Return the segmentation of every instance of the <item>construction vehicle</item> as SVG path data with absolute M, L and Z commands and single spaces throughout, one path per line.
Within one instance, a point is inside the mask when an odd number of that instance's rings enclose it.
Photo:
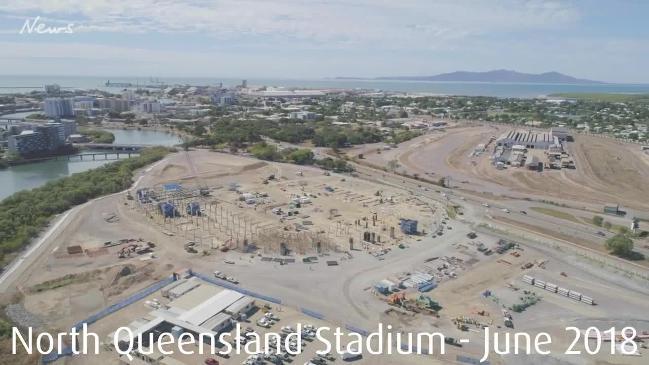
M 195 249 L 196 243 L 197 242 L 192 241 L 188 241 L 184 246 L 185 251 L 189 253 L 195 253 L 199 252 Z
M 521 269 L 529 269 L 533 267 L 534 265 L 533 263 L 529 262 L 526 263 L 521 266 Z
M 443 308 L 442 307 L 442 306 L 437 302 L 428 296 L 422 295 L 421 295 L 417 298 L 416 302 L 419 307 L 423 309 L 429 309 L 436 312 Z
M 142 255 L 151 252 L 153 247 L 156 245 L 150 242 L 146 245 L 136 244 L 132 244 L 122 247 L 118 254 L 118 258 L 127 258 L 134 254 L 138 255 Z
M 458 347 L 462 347 L 462 344 L 458 342 L 455 338 L 446 336 L 444 339 L 444 342 L 447 344 Z
M 401 306 L 406 300 L 406 298 L 405 293 L 401 292 L 402 293 L 395 293 L 389 296 L 387 300 L 388 304 L 396 306 Z

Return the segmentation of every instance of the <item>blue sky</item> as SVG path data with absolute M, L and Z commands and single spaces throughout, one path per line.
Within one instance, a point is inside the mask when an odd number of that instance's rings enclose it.
M 646 20 L 649 13 L 649 1 L 635 0 L 262 0 L 0 0 L 0 74 L 157 76 L 259 78 L 312 78 L 346 76 L 428 75 L 459 70 L 483 71 L 504 68 L 527 72 L 558 71 L 578 77 L 614 82 L 649 83 L 649 25 Z M 32 24 L 36 16 L 45 27 L 64 27 L 71 23 L 72 33 L 45 34 L 20 32 L 28 19 Z

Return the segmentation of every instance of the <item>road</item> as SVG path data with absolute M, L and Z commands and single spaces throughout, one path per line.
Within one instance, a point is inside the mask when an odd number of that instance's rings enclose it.
M 581 225 L 562 219 L 552 217 L 529 210 L 534 206 L 545 206 L 558 210 L 562 208 L 531 201 L 506 199 L 490 199 L 477 197 L 473 194 L 457 189 L 451 189 L 376 169 L 355 163 L 350 162 L 355 168 L 359 178 L 403 188 L 418 196 L 428 198 L 439 203 L 457 205 L 463 207 L 464 215 L 460 218 L 465 222 L 475 227 L 481 224 L 491 226 L 506 232 L 512 230 L 512 226 L 505 225 L 493 219 L 502 216 L 522 223 L 526 225 L 539 226 L 539 222 L 548 226 L 549 232 L 559 233 L 602 244 L 610 234 L 608 232 L 603 238 L 596 233 L 600 230 L 597 226 L 589 229 Z M 648 273 L 648 269 L 641 265 L 611 256 L 603 252 L 584 247 L 583 249 L 607 262 L 614 262 L 616 266 L 627 267 L 634 272 L 641 271 Z M 526 229 L 527 235 L 534 236 L 544 241 L 548 240 L 548 235 Z M 552 237 L 553 241 L 573 247 L 581 246 L 577 243 Z M 505 213 L 500 209 L 508 209 L 509 213 Z M 489 204 L 488 208 L 482 204 Z
M 497 226 L 506 231 L 512 227 L 500 224 L 493 219 L 504 218 L 509 221 L 517 222 L 523 227 L 538 227 L 537 232 L 546 240 L 548 233 L 553 233 L 555 239 L 563 240 L 572 245 L 588 242 L 595 246 L 599 245 L 603 246 L 607 238 L 614 234 L 599 227 L 584 224 L 552 216 L 535 211 L 532 207 L 539 207 L 570 214 L 579 219 L 583 218 L 588 219 L 601 213 L 557 206 L 529 199 L 521 199 L 499 196 L 488 198 L 460 188 L 448 188 L 381 170 L 367 165 L 349 161 L 360 177 L 367 180 L 405 189 L 418 196 L 428 198 L 439 203 L 457 205 L 461 206 L 465 214 L 464 219 L 472 225 L 487 224 Z M 311 147 L 315 158 L 320 159 L 331 156 L 330 149 L 321 147 Z M 267 139 L 267 143 L 274 143 L 280 148 L 304 148 L 303 146 Z M 603 259 L 627 262 L 635 270 L 648 268 L 623 260 L 617 260 L 604 253 L 599 252 Z M 618 217 L 606 216 L 606 220 L 618 225 L 626 226 L 628 221 Z M 527 229 L 528 234 L 535 233 Z

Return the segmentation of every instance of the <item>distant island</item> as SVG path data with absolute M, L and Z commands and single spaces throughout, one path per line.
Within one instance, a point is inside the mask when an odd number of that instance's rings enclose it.
M 455 82 L 481 82 L 504 83 L 540 83 L 563 84 L 604 84 L 604 82 L 577 78 L 557 72 L 549 72 L 537 74 L 523 73 L 506 69 L 483 72 L 458 71 L 430 76 L 398 76 L 380 77 L 372 78 L 372 80 L 391 80 L 414 81 L 432 81 Z M 337 77 L 337 79 L 346 80 L 361 79 L 363 78 L 345 77 Z

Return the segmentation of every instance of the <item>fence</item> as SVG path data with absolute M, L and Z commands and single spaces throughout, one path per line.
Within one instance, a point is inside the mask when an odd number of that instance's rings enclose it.
M 345 325 L 345 328 L 350 331 L 360 334 L 363 336 L 367 337 L 369 334 L 369 332 L 367 331 L 351 325 Z
M 480 362 L 480 360 L 475 358 L 463 355 L 457 355 L 456 358 L 457 361 L 463 363 L 474 365 L 490 365 L 489 361 Z
M 320 320 L 324 320 L 326 318 L 321 314 L 320 313 L 304 308 L 300 308 L 302 312 L 303 313 L 309 316 Z
M 84 324 L 90 325 L 105 317 L 137 302 L 143 299 L 175 281 L 175 277 L 172 276 L 165 279 L 161 280 L 146 288 L 123 300 L 106 308 L 99 312 L 75 324 L 72 328 L 78 331 L 82 328 Z M 73 355 L 72 350 L 69 346 L 63 349 L 60 349 L 59 352 L 43 355 L 41 361 L 46 364 L 53 362 L 63 357 L 71 356 Z
M 206 282 L 232 290 L 248 296 L 276 304 L 282 304 L 281 300 L 271 297 L 256 293 L 246 289 L 240 287 L 231 283 L 196 272 L 190 270 L 190 275 L 194 276 Z

